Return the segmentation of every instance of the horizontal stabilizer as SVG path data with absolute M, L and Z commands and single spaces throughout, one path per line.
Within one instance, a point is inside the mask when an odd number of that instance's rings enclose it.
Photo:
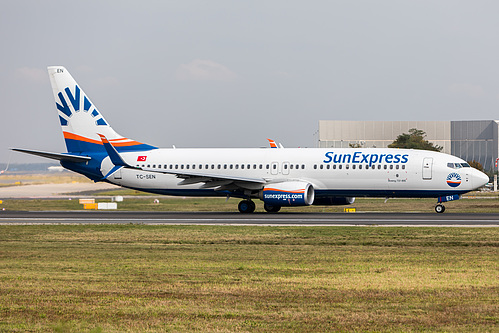
M 61 161 L 77 162 L 85 162 L 91 160 L 91 158 L 87 156 L 74 155 L 62 153 L 45 152 L 43 151 L 32 150 L 16 148 L 12 148 L 11 150 L 30 154 L 43 157 Z

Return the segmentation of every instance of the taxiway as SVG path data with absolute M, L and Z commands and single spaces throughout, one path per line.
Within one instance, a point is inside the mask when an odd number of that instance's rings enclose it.
M 244 214 L 236 213 L 198 212 L 191 213 L 179 212 L 139 212 L 117 211 L 45 211 L 37 212 L 15 211 L 0 211 L 0 225 L 17 224 L 130 224 L 128 223 L 155 225 L 250 225 L 273 226 L 409 226 L 431 226 L 438 227 L 457 226 L 478 227 L 482 226 L 493 227 L 499 227 L 499 214 L 449 214 L 394 213 L 286 213 L 270 214 L 266 213 Z

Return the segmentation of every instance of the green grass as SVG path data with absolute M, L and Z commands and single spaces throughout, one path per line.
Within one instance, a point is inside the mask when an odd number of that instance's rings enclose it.
M 190 198 L 155 196 L 147 196 L 143 197 L 125 198 L 124 202 L 118 203 L 118 210 L 147 211 L 197 211 L 206 212 L 210 211 L 229 212 L 237 212 L 237 205 L 240 199 L 232 198 L 227 201 L 225 198 Z M 385 204 L 384 199 L 368 198 L 357 198 L 354 204 L 349 206 L 321 206 L 299 207 L 283 207 L 281 212 L 317 212 L 332 213 L 343 212 L 344 208 L 354 208 L 359 212 L 420 212 L 432 213 L 437 199 L 389 199 Z M 78 199 L 68 200 L 32 200 L 4 199 L 0 207 L 9 210 L 28 210 L 32 211 L 49 210 L 83 210 L 83 205 L 78 204 Z M 499 198 L 487 199 L 463 199 L 445 204 L 447 213 L 499 213 Z M 257 212 L 264 212 L 263 204 L 260 200 L 256 200 Z M 95 198 L 97 202 L 107 202 L 111 200 L 97 196 L 87 196 L 91 198 Z M 160 203 L 153 203 L 157 197 Z
M 206 226 L 151 226 L 129 225 L 68 226 L 0 226 L 0 331 L 67 332 L 166 332 L 233 332 L 279 332 L 374 331 L 412 332 L 426 331 L 491 332 L 499 329 L 499 228 L 266 227 Z

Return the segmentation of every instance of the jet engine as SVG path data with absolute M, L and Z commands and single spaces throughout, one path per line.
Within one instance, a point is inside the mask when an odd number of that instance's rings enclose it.
M 307 206 L 314 203 L 315 192 L 313 187 L 310 183 L 298 181 L 287 181 L 289 182 L 284 182 L 266 185 L 260 192 L 259 197 L 265 204 L 273 206 Z

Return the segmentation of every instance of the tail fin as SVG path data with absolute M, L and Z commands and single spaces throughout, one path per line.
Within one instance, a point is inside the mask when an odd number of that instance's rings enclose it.
M 61 66 L 48 67 L 48 71 L 63 133 L 68 153 L 86 154 L 91 153 L 106 152 L 101 139 L 99 133 L 105 136 L 119 152 L 148 150 L 157 148 L 152 146 L 128 139 L 115 132 L 66 69 Z

